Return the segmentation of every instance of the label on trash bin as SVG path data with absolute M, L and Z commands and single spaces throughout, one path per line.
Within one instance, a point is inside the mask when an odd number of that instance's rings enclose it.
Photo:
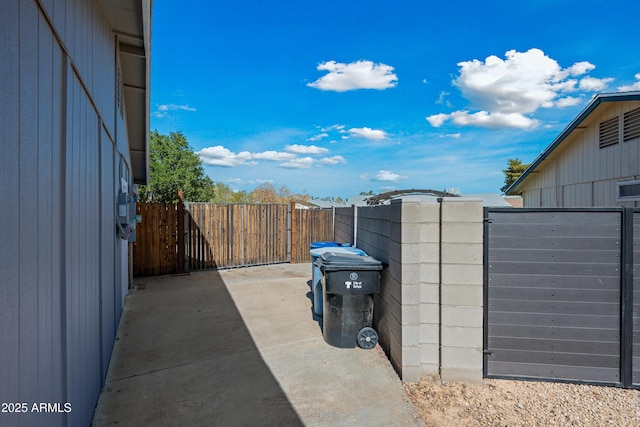
M 362 287 L 362 281 L 356 281 L 359 277 L 357 273 L 356 272 L 352 272 L 351 274 L 350 272 L 350 279 L 352 280 L 346 281 L 344 282 L 347 289 L 352 289 L 350 288 L 357 289 L 361 289 Z

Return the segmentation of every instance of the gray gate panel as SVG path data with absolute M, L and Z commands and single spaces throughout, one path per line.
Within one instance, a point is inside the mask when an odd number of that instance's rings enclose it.
M 540 301 L 571 301 L 575 294 L 575 290 L 570 288 L 546 287 L 538 287 L 534 288 L 526 287 L 501 287 L 492 285 L 492 291 L 501 298 L 512 300 L 516 299 L 531 300 L 536 299 Z M 581 289 L 585 301 L 602 302 L 620 304 L 619 293 L 616 289 Z
M 492 325 L 512 325 L 513 327 L 528 326 L 543 326 L 555 328 L 562 327 L 577 327 L 592 328 L 609 329 L 612 337 L 619 332 L 620 324 L 619 315 L 605 316 L 584 316 L 568 315 L 561 313 L 531 313 L 509 312 L 502 312 L 492 311 L 489 305 L 489 332 Z
M 526 255 L 528 261 L 526 262 L 566 262 L 599 263 L 620 262 L 620 253 L 619 248 L 616 244 L 613 250 L 599 250 L 595 249 L 585 250 L 580 249 L 564 250 L 555 249 L 553 252 L 546 249 L 522 249 L 518 248 L 504 249 L 492 249 L 490 253 L 493 260 L 498 259 L 503 262 L 515 261 L 520 262 Z M 526 254 L 521 252 L 526 250 Z
M 540 326 L 524 326 L 515 328 L 511 325 L 494 325 L 490 327 L 490 340 L 505 337 L 512 338 L 520 336 L 525 336 L 532 340 L 540 339 L 559 340 L 569 340 L 588 341 L 593 343 L 602 342 L 608 342 L 619 347 L 620 341 L 620 335 L 611 333 L 610 329 L 571 327 L 551 328 Z
M 499 223 L 492 227 L 492 237 L 497 237 L 518 235 L 523 239 L 530 237 L 534 239 L 566 236 L 571 237 L 582 237 L 581 234 L 588 223 L 561 223 L 558 217 L 555 224 L 545 223 L 527 223 L 527 230 L 521 230 L 522 223 Z M 620 223 L 609 223 L 605 222 L 599 224 L 597 229 L 590 230 L 589 238 L 595 238 L 602 237 L 607 238 L 620 232 Z
M 615 383 L 620 382 L 620 310 L 622 215 L 621 210 L 571 210 L 559 211 L 539 210 L 488 210 L 486 261 L 487 275 L 486 353 L 486 372 L 488 376 L 527 377 Z
M 584 373 L 584 368 L 560 365 L 547 365 L 524 363 L 502 362 L 493 362 L 492 370 L 494 376 L 501 376 L 505 377 L 512 376 L 514 371 L 519 372 L 519 376 L 524 377 L 542 379 L 555 379 L 573 381 Z M 589 377 L 588 382 L 610 383 L 610 378 L 614 377 L 619 374 L 619 368 L 597 368 L 593 367 L 589 369 Z
M 620 343 L 610 342 L 604 341 L 600 342 L 562 339 L 540 339 L 503 337 L 492 337 L 489 342 L 489 347 L 493 349 L 503 348 L 502 349 L 510 348 L 515 350 L 526 351 L 548 352 L 551 353 L 555 352 L 571 354 L 585 354 L 615 356 L 619 355 L 620 351 Z
M 494 299 L 490 304 L 490 310 L 500 312 L 510 312 L 544 314 L 551 314 L 562 313 L 566 315 L 601 316 L 607 316 L 612 312 L 618 311 L 619 301 L 615 303 L 573 302 L 549 299 L 547 300 L 527 300 L 521 297 L 520 299 L 504 300 L 500 300 Z
M 495 274 L 526 275 L 565 276 L 578 276 L 588 280 L 597 280 L 602 277 L 619 277 L 620 273 L 619 266 L 619 260 L 615 261 L 616 268 L 611 268 L 611 264 L 580 263 L 548 262 L 531 263 L 523 260 L 519 262 L 502 262 L 492 261 L 489 267 L 491 273 Z
M 552 226 L 559 224 L 563 225 L 580 224 L 591 226 L 597 222 L 598 226 L 606 224 L 619 224 L 613 215 L 621 215 L 620 210 L 612 209 L 602 209 L 598 210 L 594 209 L 518 209 L 516 214 L 511 213 L 516 211 L 508 212 L 510 209 L 499 212 L 499 209 L 494 209 L 490 211 L 490 218 L 500 220 L 499 225 L 516 224 L 545 224 Z
M 634 212 L 633 219 L 634 230 L 633 231 L 633 248 L 634 262 L 633 293 L 633 319 L 632 350 L 633 354 L 632 361 L 632 382 L 635 387 L 640 387 L 640 273 L 638 273 L 640 270 L 640 212 Z
M 502 350 L 489 355 L 489 360 L 494 361 L 515 362 L 578 367 L 588 368 L 592 367 L 599 368 L 616 368 L 619 370 L 620 364 L 619 355 L 604 355 L 587 353 L 551 352 L 553 351 L 507 350 Z M 583 374 L 575 380 L 586 378 Z M 616 377 L 620 375 L 618 371 Z
M 534 250 L 538 249 L 569 250 L 583 250 L 588 249 L 611 251 L 619 250 L 620 238 L 591 237 L 593 238 L 563 236 L 543 237 L 499 236 L 491 236 L 491 245 L 499 249 L 514 249 L 523 250 L 527 249 Z M 585 226 L 584 232 L 590 232 L 589 227 Z M 490 225 L 491 233 L 494 231 Z
M 576 289 L 590 289 L 613 290 L 619 294 L 620 278 L 615 276 L 607 277 L 601 277 L 596 280 L 586 281 L 582 276 L 572 276 L 556 277 L 545 275 L 521 275 L 517 277 L 517 286 L 514 286 L 514 279 L 513 275 L 503 274 L 493 274 L 489 276 L 490 289 L 494 286 L 541 288 Z

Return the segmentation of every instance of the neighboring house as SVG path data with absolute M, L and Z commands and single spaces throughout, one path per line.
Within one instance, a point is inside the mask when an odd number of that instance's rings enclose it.
M 128 285 L 130 205 L 135 183 L 146 184 L 148 177 L 148 144 L 150 37 L 152 0 L 1 0 L 0 9 L 0 221 L 3 227 L 0 248 L 0 403 L 26 404 L 26 413 L 0 413 L 0 425 L 89 426 L 107 370 Z M 45 413 L 33 412 L 33 405 L 45 404 Z
M 414 189 L 393 191 L 373 196 L 367 196 L 364 202 L 366 205 L 389 204 L 394 200 L 401 200 L 405 202 L 437 203 L 443 197 L 457 197 L 472 198 L 481 200 L 484 207 L 513 207 L 504 197 L 497 193 L 461 194 L 459 189 L 454 189 L 448 188 L 444 192 L 433 190 L 418 190 Z
M 308 202 L 315 207 L 320 208 L 346 207 L 350 206 L 343 202 L 344 203 L 338 203 L 334 201 L 323 200 L 319 199 L 312 199 Z
M 640 199 L 640 92 L 605 93 L 595 96 L 587 106 L 550 145 L 506 191 L 506 195 L 522 195 L 525 207 L 584 207 L 637 206 Z

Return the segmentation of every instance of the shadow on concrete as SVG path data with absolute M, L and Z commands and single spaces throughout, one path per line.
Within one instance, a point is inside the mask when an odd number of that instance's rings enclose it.
M 168 276 L 137 279 L 135 288 L 128 297 L 113 352 L 106 383 L 94 415 L 93 426 L 120 425 L 146 425 L 295 426 L 303 424 L 278 382 L 263 359 L 219 273 L 213 270 L 194 273 L 186 276 Z

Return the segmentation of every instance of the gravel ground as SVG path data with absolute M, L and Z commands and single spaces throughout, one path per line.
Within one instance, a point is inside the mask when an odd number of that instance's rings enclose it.
M 610 387 L 541 382 L 485 379 L 482 384 L 445 383 L 426 377 L 420 383 L 405 383 L 405 389 L 427 426 L 618 426 L 640 426 L 640 391 Z

